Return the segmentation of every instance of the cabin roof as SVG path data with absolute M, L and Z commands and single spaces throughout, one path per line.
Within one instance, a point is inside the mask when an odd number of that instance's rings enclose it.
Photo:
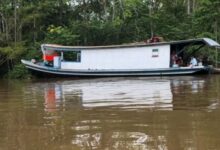
M 201 38 L 199 39 L 195 39 L 183 40 L 166 42 L 148 43 L 136 43 L 117 45 L 99 46 L 66 46 L 51 44 L 42 44 L 42 49 L 52 50 L 59 51 L 73 51 L 93 49 L 111 49 L 122 48 L 139 47 L 156 46 L 164 45 L 179 46 L 183 47 L 193 45 L 206 45 L 210 47 L 220 47 L 220 45 L 215 41 L 211 39 L 207 38 Z

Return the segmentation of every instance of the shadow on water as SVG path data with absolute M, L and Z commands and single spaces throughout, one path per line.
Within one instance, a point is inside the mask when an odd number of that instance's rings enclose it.
M 42 81 L 22 84 L 19 89 L 16 85 L 6 88 L 0 87 L 0 94 L 6 99 L 0 103 L 1 119 L 7 121 L 0 124 L 2 130 L 0 135 L 0 146 L 3 148 L 10 144 L 10 148 L 30 149 L 32 145 L 37 145 L 35 149 L 130 149 L 216 149 L 220 148 L 220 132 L 218 128 L 220 121 L 219 101 L 220 97 L 219 92 L 220 76 L 178 76 L 180 77 L 147 78 L 143 77 L 135 78 L 109 78 L 95 79 Z M 6 92 L 10 89 L 10 95 Z M 16 133 L 17 137 L 12 136 Z

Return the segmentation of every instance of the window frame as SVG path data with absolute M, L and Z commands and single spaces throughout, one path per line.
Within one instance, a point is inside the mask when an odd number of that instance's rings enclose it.
M 61 61 L 66 62 L 70 62 L 77 63 L 81 63 L 81 50 L 76 50 L 78 51 L 63 51 L 63 60 Z M 65 60 L 65 53 L 73 53 L 71 54 L 72 56 L 77 55 L 75 56 L 76 58 L 72 60 L 71 61 L 68 57 L 68 60 Z

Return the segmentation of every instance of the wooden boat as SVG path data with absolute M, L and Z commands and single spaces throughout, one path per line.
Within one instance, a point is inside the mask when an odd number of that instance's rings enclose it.
M 216 42 L 211 39 L 205 38 L 200 39 L 196 39 L 186 40 L 167 42 L 145 43 L 128 44 L 124 45 L 100 46 L 64 46 L 48 44 L 42 44 L 41 48 L 43 55 L 43 62 L 36 62 L 35 60 L 29 61 L 25 60 L 21 60 L 24 65 L 30 70 L 39 74 L 59 76 L 89 77 L 102 77 L 125 76 L 152 76 L 175 75 L 183 75 L 199 73 L 208 73 L 213 67 L 200 65 L 194 66 L 187 66 L 183 64 L 177 64 L 172 62 L 172 53 L 175 52 L 178 57 L 184 58 L 186 49 L 191 46 L 197 47 L 194 52 L 199 50 L 204 46 L 215 47 L 219 47 L 220 45 Z

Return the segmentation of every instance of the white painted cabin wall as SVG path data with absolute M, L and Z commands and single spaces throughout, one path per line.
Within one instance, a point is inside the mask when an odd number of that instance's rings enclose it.
M 64 69 L 146 69 L 165 68 L 169 68 L 170 64 L 170 45 L 159 45 L 161 46 L 135 47 L 126 48 L 126 51 L 124 48 L 110 49 L 106 49 L 100 50 L 102 49 L 94 50 L 82 50 L 81 53 L 81 62 L 61 62 L 61 68 Z M 157 57 L 152 57 L 152 50 L 154 49 L 158 49 L 160 51 L 158 52 L 159 56 Z

